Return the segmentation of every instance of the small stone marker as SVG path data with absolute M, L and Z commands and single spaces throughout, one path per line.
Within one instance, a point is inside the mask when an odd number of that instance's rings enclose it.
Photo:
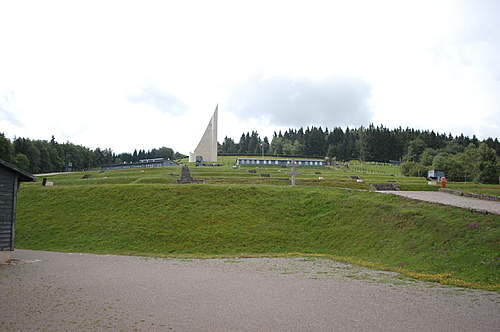
M 400 189 L 398 185 L 391 183 L 389 184 L 371 184 L 372 188 L 373 188 L 377 191 L 399 191 Z
M 256 173 L 256 170 L 248 170 L 249 173 Z
M 295 170 L 296 162 L 297 161 L 293 160 L 291 166 L 292 164 L 292 170 L 288 174 L 292 175 L 291 176 L 290 181 L 291 179 L 291 186 L 295 186 L 296 182 L 296 175 L 300 174 Z
M 317 175 L 321 174 L 321 172 L 317 171 L 314 173 Z
M 42 181 L 42 186 L 53 186 L 54 184 L 54 183 L 47 180 L 47 178 L 43 178 Z
M 205 181 L 203 180 L 198 180 L 191 177 L 189 167 L 186 165 L 184 165 L 181 170 L 181 174 L 179 179 L 177 180 L 177 184 L 181 184 L 200 183 L 205 183 Z
M 82 179 L 86 179 L 91 177 L 91 174 L 85 174 L 80 178 Z
M 261 177 L 270 177 L 270 174 L 266 173 L 261 173 L 261 175 L 260 173 Z
M 290 172 L 289 173 L 291 176 L 291 185 L 294 186 L 295 186 L 296 182 L 296 175 L 299 173 L 297 172 L 294 169 Z

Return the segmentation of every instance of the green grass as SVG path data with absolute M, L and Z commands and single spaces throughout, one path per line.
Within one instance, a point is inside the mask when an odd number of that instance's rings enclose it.
M 372 183 L 397 183 L 402 190 L 435 191 L 439 190 L 439 185 L 429 185 L 424 177 L 408 177 L 402 176 L 399 167 L 381 163 L 364 163 L 357 161 L 350 161 L 349 168 L 341 167 L 298 167 L 297 184 L 311 186 L 334 187 L 369 190 Z M 252 184 L 289 185 L 290 169 L 273 166 L 246 166 L 235 169 L 231 168 L 235 163 L 236 157 L 224 156 L 219 158 L 218 162 L 224 165 L 220 167 L 198 167 L 191 165 L 191 172 L 194 177 L 204 179 L 210 184 Z M 109 184 L 135 184 L 139 183 L 156 184 L 174 184 L 180 173 L 180 166 L 145 169 L 131 169 L 102 172 L 95 171 L 81 172 L 54 175 L 47 177 L 57 185 L 86 185 Z M 481 193 L 500 196 L 500 185 L 488 185 L 469 183 L 460 183 L 450 182 L 447 186 L 452 189 L 477 193 Z M 364 183 L 359 183 L 350 176 L 357 176 L 363 179 Z M 85 174 L 91 174 L 89 179 L 80 179 Z M 262 173 L 270 174 L 270 178 L 261 177 Z M 249 173 L 249 170 L 255 170 L 257 173 Z M 40 185 L 38 183 L 28 185 Z
M 338 167 L 298 167 L 297 183 L 301 185 L 329 187 L 335 187 L 370 190 L 370 183 L 397 183 L 403 190 L 438 190 L 438 185 L 429 186 L 424 178 L 400 176 L 399 167 L 384 164 L 366 163 L 355 162 L 350 163 L 350 168 Z M 231 168 L 235 164 L 236 157 L 225 156 L 218 159 L 224 165 L 220 167 L 198 167 L 191 165 L 191 172 L 194 177 L 204 179 L 210 184 L 254 184 L 289 185 L 290 169 L 273 166 L 246 166 L 235 169 Z M 109 184 L 135 184 L 139 183 L 158 184 L 174 183 L 180 173 L 180 166 L 145 169 L 130 169 L 104 172 L 92 171 L 53 175 L 47 177 L 57 185 L 86 185 Z M 351 176 L 357 176 L 363 179 L 364 183 L 359 183 Z M 91 174 L 90 178 L 81 180 L 82 174 Z M 262 173 L 270 174 L 270 178 L 261 177 Z M 255 170 L 257 173 L 249 173 L 249 170 Z
M 457 208 L 408 200 L 399 197 L 362 191 L 338 189 L 313 185 L 292 187 L 281 185 L 167 185 L 176 177 L 167 175 L 178 170 L 168 169 L 131 170 L 97 173 L 89 179 L 79 179 L 82 174 L 68 174 L 54 177 L 57 185 L 66 182 L 67 186 L 43 187 L 39 184 L 22 186 L 18 194 L 17 231 L 17 248 L 60 251 L 184 257 L 245 256 L 286 256 L 294 254 L 329 257 L 376 268 L 398 271 L 414 277 L 437 281 L 448 284 L 499 290 L 500 279 L 499 216 L 479 214 Z M 213 167 L 194 171 L 196 176 L 203 177 L 204 172 L 214 172 Z M 246 175 L 234 176 L 240 181 L 253 178 Z M 229 168 L 220 172 L 232 172 Z
M 500 185 L 479 184 L 471 183 L 449 183 L 448 185 L 447 183 L 447 188 L 464 192 L 477 193 L 498 196 L 500 196 Z
M 363 162 L 356 160 L 352 160 L 346 163 L 341 163 L 344 165 L 348 165 L 350 169 L 351 169 L 357 172 L 371 174 L 378 174 L 398 176 L 402 176 L 401 168 L 399 166 L 395 166 L 391 164 L 386 163 L 374 162 Z

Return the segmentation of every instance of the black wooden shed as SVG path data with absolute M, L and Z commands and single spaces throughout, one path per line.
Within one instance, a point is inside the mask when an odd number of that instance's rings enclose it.
M 10 259 L 10 253 L 9 252 L 14 250 L 15 231 L 16 209 L 16 195 L 20 182 L 35 181 L 34 176 L 1 159 L 0 160 L 0 262 Z

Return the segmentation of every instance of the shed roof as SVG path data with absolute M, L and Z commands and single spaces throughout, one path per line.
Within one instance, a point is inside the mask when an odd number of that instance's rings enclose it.
M 13 172 L 19 177 L 19 181 L 31 182 L 35 181 L 35 177 L 31 174 L 27 172 L 20 169 L 14 165 L 1 159 L 0 160 L 0 167 L 2 167 L 8 169 L 8 170 Z

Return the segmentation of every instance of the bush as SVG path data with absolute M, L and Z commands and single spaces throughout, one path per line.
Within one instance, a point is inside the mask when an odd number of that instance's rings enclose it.
M 14 158 L 14 164 L 21 169 L 28 171 L 30 166 L 30 162 L 26 155 L 21 153 L 18 153 Z
M 499 182 L 499 178 L 498 169 L 494 163 L 490 162 L 481 162 L 479 166 L 480 171 L 479 174 L 479 182 L 487 184 L 498 184 Z
M 401 168 L 403 175 L 409 176 L 422 177 L 420 176 L 426 177 L 429 169 L 429 167 L 417 162 L 408 161 L 401 164 Z
M 481 143 L 479 150 L 480 159 L 479 168 L 479 181 L 482 183 L 497 184 L 499 180 L 499 175 L 498 168 L 496 162 L 495 150 L 488 147 L 486 143 Z
M 401 163 L 401 170 L 402 174 L 406 176 L 410 176 L 410 172 L 413 167 L 415 166 L 416 162 L 409 161 Z
M 464 170 L 464 166 L 462 161 L 456 156 L 445 152 L 441 152 L 434 158 L 432 166 L 434 170 L 440 170 L 444 172 L 447 179 L 453 181 L 463 181 L 465 177 Z

